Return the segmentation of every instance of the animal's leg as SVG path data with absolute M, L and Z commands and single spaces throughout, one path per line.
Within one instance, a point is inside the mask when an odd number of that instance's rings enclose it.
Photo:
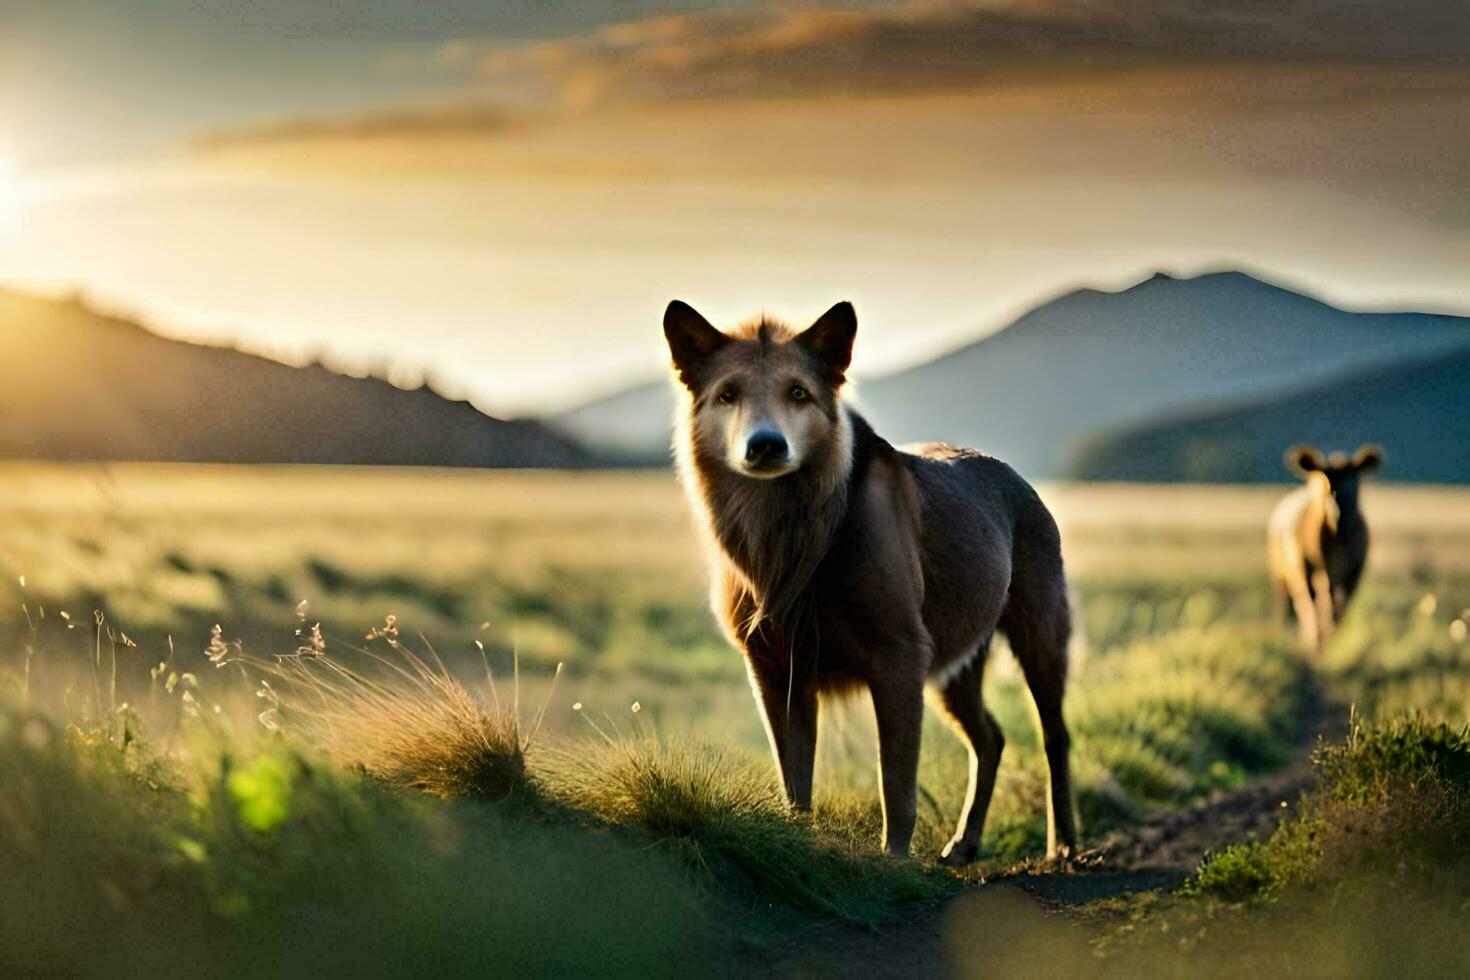
M 761 672 L 751 665 L 750 676 L 762 708 L 767 732 L 779 778 L 788 804 L 795 810 L 809 810 L 811 806 L 818 719 L 818 697 L 811 684 L 797 683 L 790 677 L 777 677 L 780 671 Z
M 917 775 L 923 715 L 923 674 L 904 674 L 869 683 L 878 728 L 880 784 L 884 824 L 883 837 L 885 849 L 894 854 L 907 855 L 916 820 Z
M 1058 675 L 1043 679 L 1041 683 L 1032 687 L 1042 725 L 1044 746 L 1049 768 L 1050 790 L 1048 797 L 1048 832 L 1047 857 L 1066 860 L 1074 854 L 1077 844 L 1077 832 L 1072 797 L 1069 756 L 1070 738 L 1062 712 L 1064 678 Z
M 1318 628 L 1317 611 L 1308 578 L 1309 572 L 1304 567 L 1289 585 L 1292 606 L 1297 619 L 1300 644 L 1306 651 L 1315 652 L 1318 648 Z
M 1317 651 L 1320 655 L 1327 647 L 1335 628 L 1335 612 L 1332 585 L 1325 569 L 1317 569 L 1312 574 L 1312 593 L 1316 604 L 1318 625 L 1317 632 Z
M 940 699 L 944 709 L 966 743 L 969 757 L 968 789 L 955 834 L 943 850 L 942 861 L 956 868 L 971 863 L 977 858 L 987 812 L 993 791 L 1004 740 L 1000 727 L 983 705 L 982 686 L 987 642 L 961 671 L 940 689 Z
M 1002 625 L 1022 666 L 1024 675 L 1038 710 L 1049 773 L 1047 857 L 1068 860 L 1076 851 L 1077 833 L 1071 786 L 1069 756 L 1070 738 L 1063 714 L 1067 662 L 1068 614 L 1064 598 L 1048 617 L 1039 616 L 1024 608 L 1008 609 Z
M 1335 621 L 1340 623 L 1345 613 L 1348 605 L 1356 591 L 1361 577 L 1362 571 L 1361 567 L 1347 572 L 1335 586 L 1333 594 L 1333 601 Z
M 1273 622 L 1280 623 L 1289 623 L 1294 613 L 1294 608 L 1290 600 L 1290 589 L 1284 579 L 1273 575 L 1271 582 L 1272 594 L 1272 608 Z

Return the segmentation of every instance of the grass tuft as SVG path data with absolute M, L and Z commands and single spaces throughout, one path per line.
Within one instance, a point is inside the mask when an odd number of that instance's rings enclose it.
M 1320 746 L 1314 760 L 1321 770 L 1321 783 L 1295 818 L 1284 823 L 1265 841 L 1234 846 L 1206 860 L 1186 887 L 1185 893 L 1231 900 L 1273 899 L 1292 889 L 1342 877 L 1413 878 L 1416 887 L 1447 875 L 1463 884 L 1470 867 L 1465 858 L 1470 841 L 1470 730 L 1408 716 L 1369 726 L 1355 725 L 1344 743 Z
M 359 671 L 320 651 L 283 658 L 270 670 L 279 683 L 263 685 L 262 692 L 290 733 L 342 765 L 361 770 L 388 786 L 422 791 L 444 799 L 467 797 L 502 799 L 527 784 L 525 753 L 530 740 L 522 738 L 517 704 L 487 708 L 440 665 L 428 663 L 390 636 L 394 657 L 372 654 L 375 674 Z
M 790 814 L 767 771 L 703 744 L 681 740 L 664 745 L 649 739 L 624 739 L 563 751 L 544 785 L 559 800 L 604 823 L 641 831 L 681 856 L 698 878 L 739 905 L 781 917 L 788 911 L 873 925 L 904 905 L 939 897 L 951 886 L 951 880 L 914 862 L 893 859 L 872 849 L 873 832 L 864 809 L 847 800 L 825 801 L 815 816 Z

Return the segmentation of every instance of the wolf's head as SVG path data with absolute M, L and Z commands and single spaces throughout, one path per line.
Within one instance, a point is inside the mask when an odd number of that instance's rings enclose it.
M 691 396 L 687 426 L 691 447 L 700 458 L 721 460 L 734 473 L 754 479 L 777 479 L 800 469 L 811 460 L 831 458 L 831 450 L 848 432 L 838 401 L 850 359 L 856 328 L 855 311 L 849 302 L 838 303 L 800 334 L 766 318 L 728 334 L 717 330 L 694 309 L 676 299 L 665 311 L 664 328 L 675 372 Z

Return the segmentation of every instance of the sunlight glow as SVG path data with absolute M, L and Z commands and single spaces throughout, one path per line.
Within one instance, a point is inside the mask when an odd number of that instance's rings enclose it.
M 0 239 L 13 237 L 18 231 L 22 213 L 27 202 L 25 188 L 14 160 L 0 147 Z

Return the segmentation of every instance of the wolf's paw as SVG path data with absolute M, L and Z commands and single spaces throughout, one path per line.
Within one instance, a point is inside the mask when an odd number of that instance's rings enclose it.
M 951 840 L 944 848 L 941 854 L 940 861 L 944 865 L 955 868 L 961 868 L 973 863 L 979 857 L 979 843 L 968 843 L 958 840 Z
M 1062 844 L 1056 847 L 1048 852 L 1042 866 L 1051 871 L 1062 873 L 1068 873 L 1074 870 L 1074 846 Z

